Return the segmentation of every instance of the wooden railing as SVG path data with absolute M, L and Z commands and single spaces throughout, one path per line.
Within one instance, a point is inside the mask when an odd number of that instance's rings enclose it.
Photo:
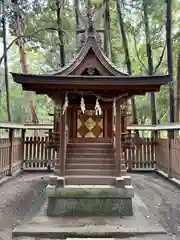
M 47 147 L 49 142 L 49 136 L 43 137 L 38 137 L 34 136 L 36 137 L 26 137 L 25 141 L 24 161 L 24 170 L 37 169 L 49 169 L 49 170 L 53 168 L 55 157 L 56 159 L 56 152 L 54 148 L 51 148 Z
M 4 177 L 13 175 L 16 171 L 25 170 L 32 170 L 36 169 L 40 170 L 49 169 L 53 169 L 54 161 L 56 157 L 56 153 L 55 148 L 48 148 L 50 134 L 46 134 L 52 131 L 52 127 L 48 126 L 28 126 L 5 123 L 0 123 L 0 179 Z M 130 131 L 127 136 L 122 136 L 122 146 L 126 165 L 128 170 L 143 170 L 148 169 L 161 170 L 168 174 L 169 177 L 174 177 L 180 180 L 180 139 L 169 137 L 165 139 L 160 138 L 160 134 L 157 134 L 157 126 L 154 131 L 152 130 L 148 137 L 143 137 L 143 134 L 132 135 Z M 65 148 L 67 145 L 68 128 L 66 131 L 66 135 Z M 36 134 L 32 136 L 33 129 L 36 129 Z
M 158 141 L 156 147 L 156 169 L 161 170 L 168 174 L 170 176 L 168 177 L 173 177 L 179 179 L 180 181 L 180 139 L 176 139 L 158 139 Z
M 130 131 L 138 131 L 140 136 L 148 134 L 148 135 L 152 136 L 148 141 L 149 148 L 148 146 L 144 147 L 146 148 L 146 154 L 144 155 L 148 156 L 149 162 L 154 162 L 154 166 L 156 171 L 163 171 L 170 178 L 175 178 L 179 180 L 180 180 L 180 141 L 179 136 L 180 124 L 178 123 L 173 123 L 175 124 L 153 125 L 147 125 L 143 126 L 133 125 L 128 127 L 129 132 Z M 146 138 L 141 138 L 143 143 L 142 143 L 140 148 L 142 148 L 142 145 L 147 145 L 147 140 L 144 139 Z M 140 158 L 142 162 L 144 158 L 144 156 Z M 151 152 L 151 155 L 148 154 L 148 152 Z M 152 158 L 155 161 L 151 161 Z
M 7 122 L 0 122 L 0 179 L 1 179 L 7 176 L 11 176 L 20 171 L 24 169 L 31 168 L 47 168 L 49 164 L 52 167 L 54 156 L 54 151 L 45 149 L 46 140 L 47 142 L 47 137 L 44 137 L 45 132 L 53 127 L 49 125 L 40 125 L 32 126 L 34 125 L 27 126 L 25 125 L 15 124 Z M 37 138 L 36 136 L 30 137 L 25 137 L 25 133 L 32 135 L 33 131 L 36 130 L 36 135 L 38 132 L 39 136 Z
M 18 124 L 10 124 L 5 122 L 1 122 L 0 125 L 0 179 L 1 179 L 6 176 L 10 176 L 12 175 L 18 170 L 22 169 L 23 165 L 23 159 L 24 145 L 23 138 L 24 134 L 24 130 L 22 126 Z
M 126 165 L 128 170 L 137 169 L 154 169 L 155 165 L 155 142 L 150 138 L 140 138 L 133 135 L 131 141 L 129 135 L 127 141 L 126 139 L 122 145 L 126 145 L 123 148 L 124 156 Z
M 6 176 L 10 176 L 18 169 L 22 168 L 22 162 L 23 157 L 22 150 L 23 148 L 21 138 L 16 138 L 12 139 L 12 141 L 8 138 L 4 138 L 0 139 L 0 179 Z

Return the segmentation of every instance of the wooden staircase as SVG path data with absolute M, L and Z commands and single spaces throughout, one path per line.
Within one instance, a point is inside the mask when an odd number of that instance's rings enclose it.
M 82 142 L 84 143 L 78 142 L 69 142 L 67 148 L 65 172 L 66 180 L 66 184 L 71 185 L 111 185 L 115 184 L 115 159 L 113 145 L 110 141 L 101 143 L 99 142 Z

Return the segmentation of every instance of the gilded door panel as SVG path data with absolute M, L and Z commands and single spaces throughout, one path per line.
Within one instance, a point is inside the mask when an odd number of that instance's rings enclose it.
M 102 138 L 104 137 L 103 128 L 103 114 L 99 116 L 95 115 L 95 110 L 86 110 L 84 115 L 81 111 L 82 110 L 78 110 L 77 113 L 77 137 L 80 138 Z

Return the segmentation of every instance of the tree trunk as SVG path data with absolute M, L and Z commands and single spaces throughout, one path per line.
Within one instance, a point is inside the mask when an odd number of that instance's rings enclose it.
M 38 123 L 38 120 L 36 112 L 36 96 L 34 92 L 26 92 L 26 91 L 24 92 L 25 102 L 28 101 L 28 104 L 30 104 L 31 114 L 31 119 L 34 124 Z M 17 42 L 19 49 L 20 61 L 21 69 L 23 73 L 28 73 L 27 62 L 26 60 L 26 56 L 24 48 L 24 40 L 22 36 L 21 38 L 19 38 Z M 15 13 L 16 31 L 16 35 L 18 36 L 23 35 L 22 25 L 21 20 L 20 12 L 19 8 L 18 3 L 17 1 L 13 1 L 14 5 Z
M 175 110 L 176 108 L 175 115 L 175 122 L 179 122 L 180 120 L 180 52 L 179 52 L 177 60 L 177 71 L 176 86 L 176 99 L 175 103 L 176 101 L 175 108 L 176 106 Z
M 148 62 L 148 74 L 151 75 L 153 74 L 153 64 L 152 51 L 150 35 L 149 26 L 148 13 L 147 4 L 146 0 L 143 0 L 143 5 L 144 19 L 145 27 L 146 43 L 146 47 Z M 155 94 L 153 91 L 150 95 L 151 101 L 151 106 L 152 116 L 151 120 L 152 124 L 156 124 L 156 111 Z
M 75 10 L 76 25 L 76 46 L 79 46 L 79 39 L 78 35 L 80 35 L 80 33 L 78 33 L 78 31 L 80 27 L 79 12 L 79 0 L 74 0 Z M 76 50 L 79 51 L 79 47 L 77 47 Z
M 63 38 L 62 25 L 62 21 L 61 17 L 62 15 L 62 11 L 64 2 L 63 0 L 61 4 L 60 1 L 61 0 L 56 0 L 57 12 L 56 10 L 57 18 L 58 34 L 59 41 L 60 57 L 60 64 L 62 68 L 65 64 L 65 56 L 64 45 Z
M 63 38 L 62 23 L 62 11 L 64 4 L 64 0 L 60 3 L 60 0 L 56 0 L 56 8 L 57 6 L 56 13 L 57 21 L 58 31 L 59 45 L 60 61 L 60 66 L 63 67 L 65 66 L 65 57 L 64 42 Z M 54 124 L 56 125 L 58 120 L 59 110 L 58 111 L 57 106 L 54 102 Z
M 9 95 L 9 88 L 8 71 L 7 55 L 6 42 L 7 44 L 6 39 L 7 41 L 6 36 L 6 18 L 5 7 L 4 0 L 2 0 L 1 4 L 2 8 L 2 19 L 3 35 L 3 39 L 4 55 L 4 73 L 5 81 L 6 93 L 6 97 L 7 113 L 8 121 L 11 121 L 12 120 L 11 117 L 10 98 Z
M 167 7 L 166 10 L 166 34 L 167 52 L 167 58 L 168 68 L 168 72 L 172 77 L 171 81 L 169 84 L 169 95 L 170 113 L 170 122 L 173 123 L 174 123 L 174 91 L 173 74 L 173 65 L 172 48 L 172 0 L 166 0 Z
M 129 75 L 132 75 L 132 70 L 130 58 L 129 53 L 128 44 L 125 30 L 123 21 L 121 9 L 120 2 L 119 0 L 116 0 L 117 11 L 119 19 L 120 30 L 122 38 L 123 48 L 124 48 L 125 58 L 127 69 Z M 131 99 L 132 110 L 132 114 L 133 124 L 137 124 L 137 120 L 136 107 L 135 100 L 133 96 Z
M 106 7 L 104 15 L 104 51 L 107 57 L 110 58 L 111 58 L 110 47 L 110 18 L 109 3 L 110 3 L 109 0 L 104 0 L 104 4 L 106 4 Z

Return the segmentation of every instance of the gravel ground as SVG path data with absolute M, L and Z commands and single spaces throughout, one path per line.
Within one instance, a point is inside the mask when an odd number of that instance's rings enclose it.
M 45 199 L 44 190 L 46 185 L 46 181 L 42 174 L 25 174 L 18 177 L 14 180 L 7 183 L 0 187 L 0 240 L 10 240 L 13 227 L 22 222 L 25 222 L 31 219 L 37 212 L 43 203 Z
M 0 240 L 11 240 L 11 233 L 14 226 L 23 222 L 29 221 L 38 211 L 42 205 L 45 200 L 45 196 L 44 192 L 47 180 L 48 175 L 40 174 L 25 174 L 25 175 L 18 177 L 14 180 L 0 187 Z M 180 240 L 180 190 L 174 185 L 155 174 L 150 174 L 131 174 L 136 193 L 138 194 L 143 201 L 149 208 L 150 212 L 148 217 L 155 215 L 163 226 L 169 233 L 169 234 L 173 240 L 178 239 Z
M 154 214 L 159 221 L 168 232 L 171 240 L 180 239 L 180 189 L 168 181 L 154 173 L 155 174 L 151 174 L 147 173 L 145 174 L 131 174 L 131 175 L 136 192 L 147 206 L 150 211 L 149 218 Z

